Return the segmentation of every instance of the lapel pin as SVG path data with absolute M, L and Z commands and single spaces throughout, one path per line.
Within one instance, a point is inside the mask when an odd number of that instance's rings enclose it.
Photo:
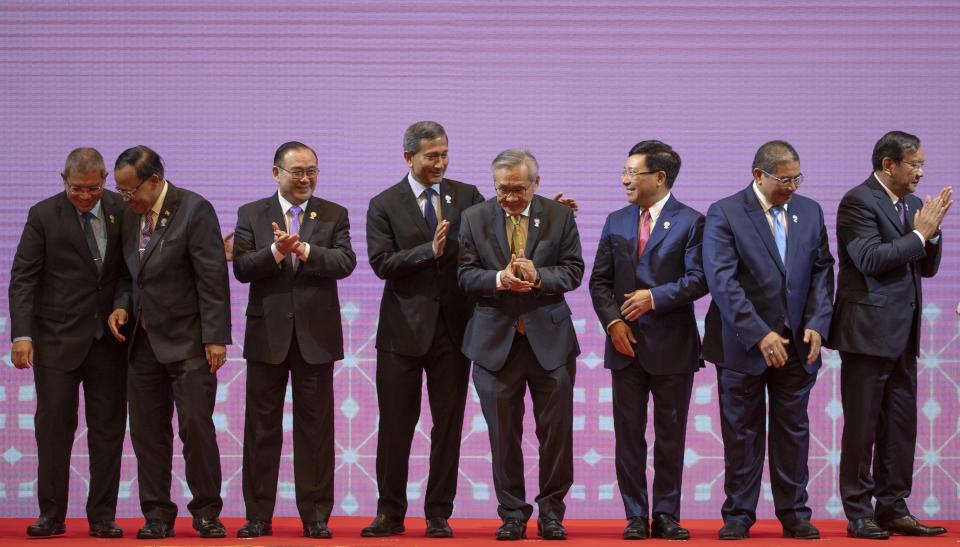
M 160 227 L 166 227 L 168 219 L 165 217 L 160 220 Z
M 669 221 L 664 221 L 663 224 L 663 228 L 664 230 L 668 230 L 670 228 L 671 224 Z
M 109 220 L 111 224 L 113 224 L 115 223 L 115 219 L 114 215 L 110 214 L 111 215 L 108 215 Z
M 317 218 L 317 214 L 316 211 L 311 211 L 309 215 L 309 219 L 314 220 Z
M 165 217 L 169 217 L 171 216 L 171 212 L 168 210 L 164 210 L 163 214 L 164 214 Z
M 452 204 L 452 198 L 450 195 L 446 195 L 444 196 L 446 204 Z
M 534 227 L 535 227 L 539 228 L 540 224 L 540 219 L 538 218 L 534 218 Z
M 792 215 L 792 219 L 794 223 L 798 223 L 798 216 L 796 215 Z

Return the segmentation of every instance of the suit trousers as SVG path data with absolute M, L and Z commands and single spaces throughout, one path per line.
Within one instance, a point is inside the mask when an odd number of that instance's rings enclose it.
M 70 458 L 78 423 L 79 387 L 83 386 L 90 478 L 86 510 L 88 521 L 114 520 L 119 487 L 121 459 L 126 426 L 126 385 L 127 367 L 124 353 L 126 348 L 111 337 L 104 337 L 94 341 L 80 366 L 73 370 L 66 371 L 42 366 L 34 366 L 33 370 L 36 389 L 37 405 L 34 423 L 38 454 L 38 474 L 37 489 L 40 515 L 62 522 L 67 514 L 68 490 L 70 482 Z
M 172 416 L 176 406 L 179 428 L 179 437 L 183 444 L 186 480 L 193 497 L 186 507 L 194 517 L 217 518 L 222 510 L 220 461 L 215 428 L 212 417 L 218 381 L 203 356 L 166 364 L 158 361 L 145 331 L 139 325 L 134 336 L 129 369 L 128 384 L 131 440 L 137 460 L 137 472 L 141 510 L 146 518 L 172 523 L 177 515 L 177 506 L 170 497 L 173 444 Z
M 297 509 L 303 522 L 327 521 L 333 508 L 335 455 L 333 383 L 333 363 L 310 364 L 303 359 L 294 332 L 289 353 L 281 364 L 248 361 L 246 381 L 246 402 L 243 455 L 243 491 L 247 519 L 271 521 L 274 513 L 283 439 L 282 421 L 288 374 L 291 378 L 293 415 L 293 471 Z
M 573 411 L 573 388 L 575 377 L 576 358 L 572 355 L 566 365 L 552 371 L 542 369 L 525 335 L 516 334 L 504 367 L 495 373 L 475 365 L 473 369 L 474 383 L 488 428 L 491 445 L 494 484 L 499 504 L 498 513 L 501 519 L 514 518 L 526 521 L 532 516 L 532 506 L 525 501 L 525 479 L 522 440 L 523 434 L 524 398 L 528 385 L 532 401 L 539 447 L 539 493 L 535 500 L 538 505 L 540 518 L 562 520 L 565 513 L 565 504 L 563 500 L 573 481 L 572 433 Z
M 776 516 L 785 527 L 792 527 L 803 521 L 809 521 L 812 513 L 807 504 L 809 433 L 809 420 L 807 410 L 810 392 L 816 381 L 816 373 L 807 374 L 795 352 L 785 366 L 779 368 L 769 367 L 761 375 L 750 375 L 717 365 L 717 373 L 722 435 L 724 446 L 725 470 L 724 489 L 726 496 L 721 512 L 724 522 L 737 521 L 749 528 L 756 520 L 756 509 L 760 492 L 764 458 L 765 418 L 769 417 L 769 463 L 772 492 Z M 765 412 L 765 390 L 769 398 L 769 413 Z
M 905 354 L 892 359 L 845 352 L 841 352 L 841 394 L 844 418 L 839 469 L 839 488 L 846 517 L 850 520 L 873 517 L 882 522 L 909 515 L 905 500 L 910 495 L 917 434 L 917 357 L 909 350 Z M 876 510 L 871 504 L 871 497 L 876 497 Z
M 653 421 L 655 437 L 653 455 L 654 478 L 652 493 L 654 514 L 665 513 L 679 520 L 686 427 L 694 373 L 651 375 L 635 360 L 630 366 L 612 372 L 613 415 L 616 440 L 616 473 L 627 519 L 638 517 L 649 518 L 649 510 L 646 475 L 647 445 L 645 436 L 649 395 L 653 394 L 654 404 Z

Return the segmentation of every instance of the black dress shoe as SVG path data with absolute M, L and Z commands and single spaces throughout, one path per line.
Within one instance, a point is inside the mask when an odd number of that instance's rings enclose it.
M 327 523 L 320 521 L 312 521 L 310 522 L 304 523 L 303 532 L 304 537 L 319 539 L 328 539 L 332 538 L 332 534 L 328 528 Z
M 447 519 L 442 517 L 432 517 L 426 519 L 426 536 L 432 538 L 448 538 L 453 536 L 453 533 Z
M 880 523 L 879 527 L 893 534 L 897 534 L 915 536 L 935 536 L 944 534 L 948 531 L 942 526 L 928 526 L 924 525 L 911 515 L 901 517 Z
M 567 532 L 560 520 L 554 519 L 538 519 L 537 524 L 538 536 L 545 540 L 567 540 Z
M 192 525 L 194 530 L 196 530 L 201 538 L 226 538 L 226 529 L 218 517 L 194 517 Z
M 172 526 L 158 519 L 147 519 L 145 525 L 137 531 L 136 539 L 150 539 L 157 540 L 175 536 L 175 530 Z
M 783 532 L 783 537 L 787 538 L 802 539 L 820 539 L 820 531 L 808 521 L 799 521 L 801 522 L 788 527 L 784 525 Z
M 721 540 L 739 540 L 749 538 L 749 528 L 740 522 L 731 520 L 724 523 L 723 527 L 718 531 L 718 538 Z
M 518 519 L 512 518 L 507 518 L 496 532 L 496 540 L 518 540 L 526 538 L 526 523 Z
M 249 520 L 238 530 L 237 535 L 238 538 L 254 538 L 264 536 L 272 536 L 272 525 L 270 522 L 254 519 Z
M 91 522 L 89 525 L 89 536 L 101 538 L 123 538 L 123 531 L 115 521 L 109 520 L 111 521 L 103 521 Z
M 636 540 L 647 539 L 649 536 L 649 526 L 646 517 L 635 516 L 629 519 L 626 527 L 623 532 L 623 539 L 628 540 Z
M 862 539 L 885 540 L 889 538 L 891 533 L 879 527 L 873 518 L 861 518 L 848 522 L 847 527 L 847 535 L 853 538 Z
M 652 537 L 670 540 L 686 540 L 690 538 L 690 534 L 689 530 L 679 525 L 679 522 L 672 515 L 664 513 L 655 513 L 653 517 L 652 526 Z
M 363 537 L 387 537 L 393 535 L 403 534 L 405 530 L 403 523 L 403 519 L 394 519 L 383 514 L 378 514 L 373 520 L 370 525 L 362 529 L 360 535 Z
M 60 535 L 65 533 L 65 525 L 63 521 L 54 520 L 53 518 L 41 516 L 34 522 L 29 525 L 26 530 L 28 536 L 35 537 L 48 537 L 54 535 Z

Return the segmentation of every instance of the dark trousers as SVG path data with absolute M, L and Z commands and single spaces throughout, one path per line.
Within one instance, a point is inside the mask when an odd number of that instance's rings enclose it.
M 90 477 L 86 508 L 87 518 L 91 522 L 114 519 L 118 494 L 121 460 L 126 424 L 126 369 L 125 347 L 111 337 L 104 337 L 93 343 L 79 368 L 67 371 L 41 366 L 33 367 L 37 401 L 35 420 L 35 432 L 38 454 L 38 476 L 37 489 L 40 515 L 62 522 L 67 512 L 71 452 L 78 423 L 79 385 L 83 385 Z
M 724 489 L 726 496 L 721 512 L 724 521 L 738 521 L 749 528 L 756 520 L 756 509 L 759 498 L 764 459 L 765 421 L 769 417 L 769 462 L 771 486 L 776 516 L 784 526 L 791 527 L 803 521 L 809 521 L 812 513 L 807 504 L 809 425 L 807 409 L 810 392 L 816 380 L 816 373 L 807 374 L 795 354 L 783 368 L 768 367 L 761 375 L 750 375 L 718 366 L 717 371 L 722 436 L 724 444 L 725 470 Z M 765 408 L 765 390 L 769 398 L 769 414 Z
M 910 495 L 917 434 L 917 358 L 911 351 L 895 359 L 890 359 L 845 352 L 841 352 L 841 393 L 844 418 L 839 469 L 839 488 L 846 517 L 850 520 L 873 517 L 882 522 L 909 515 L 905 500 Z M 876 498 L 875 512 L 871 502 L 871 496 Z
M 139 496 L 142 512 L 147 519 L 156 519 L 171 523 L 177 515 L 177 507 L 170 496 L 173 444 L 172 416 L 175 405 L 179 424 L 179 437 L 183 444 L 186 480 L 193 497 L 186 507 L 194 517 L 218 517 L 222 509 L 220 461 L 213 418 L 217 380 L 203 356 L 172 363 L 158 362 L 145 331 L 138 327 L 134 340 L 129 369 L 128 384 L 131 440 L 137 460 Z
M 525 478 L 522 445 L 525 391 L 529 385 L 536 426 L 536 435 L 539 442 L 539 493 L 536 498 L 540 518 L 563 520 L 565 512 L 565 504 L 563 500 L 573 482 L 572 433 L 573 409 L 573 388 L 575 377 L 575 356 L 566 365 L 552 371 L 546 371 L 540 365 L 526 337 L 516 335 L 504 367 L 494 373 L 476 365 L 473 369 L 474 383 L 488 428 L 491 445 L 494 486 L 499 504 L 498 513 L 501 519 L 514 518 L 527 521 L 532 513 L 532 506 L 525 501 Z
M 283 435 L 282 425 L 284 401 L 288 376 L 292 377 L 293 421 L 293 458 L 296 501 L 299 514 L 304 522 L 327 521 L 333 508 L 335 455 L 333 384 L 333 363 L 309 364 L 303 359 L 294 335 L 289 353 L 282 363 L 276 364 L 248 361 L 246 381 L 246 402 L 243 455 L 243 491 L 247 519 L 271 521 L 274 514 Z
M 612 372 L 613 415 L 616 440 L 616 474 L 627 517 L 649 517 L 649 510 L 646 475 L 647 447 L 645 436 L 649 395 L 653 394 L 654 404 L 653 416 L 655 437 L 653 455 L 654 462 L 653 501 L 653 513 L 666 513 L 679 520 L 686 426 L 694 373 L 653 375 L 646 372 L 639 363 L 635 362 L 629 366 Z
M 439 319 L 431 348 L 424 356 L 414 357 L 379 351 L 377 355 L 376 383 L 380 417 L 379 423 L 376 467 L 379 495 L 377 512 L 401 520 L 407 512 L 406 492 L 411 444 L 420 415 L 423 377 L 426 372 L 428 398 L 433 424 L 431 431 L 430 466 L 424 502 L 424 513 L 427 518 L 451 516 L 457 487 L 461 436 L 469 376 L 470 364 L 453 342 L 448 334 L 443 321 Z

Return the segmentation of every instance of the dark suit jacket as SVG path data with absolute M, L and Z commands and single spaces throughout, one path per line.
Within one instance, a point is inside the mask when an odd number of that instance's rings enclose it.
M 768 367 L 756 344 L 771 331 L 779 333 L 789 324 L 795 349 L 810 374 L 820 366 L 820 357 L 812 364 L 805 363 L 809 348 L 803 341 L 804 329 L 812 329 L 826 339 L 831 321 L 834 284 L 833 265 L 822 209 L 811 199 L 795 193 L 788 205 L 787 268 L 781 260 L 771 230 L 751 184 L 745 189 L 715 203 L 709 208 L 704 233 L 703 258 L 707 281 L 713 300 L 707 317 L 703 353 L 705 360 L 748 374 L 760 374 Z
M 212 205 L 199 194 L 176 187 L 170 182 L 155 229 L 141 262 L 138 251 L 142 217 L 127 207 L 124 218 L 124 257 L 132 278 L 132 300 L 128 310 L 135 325 L 143 315 L 143 324 L 158 362 L 169 363 L 204 356 L 204 344 L 231 344 L 230 304 L 228 274 L 219 223 Z
M 102 326 L 105 336 L 111 336 L 105 322 L 113 308 L 118 286 L 130 283 L 121 254 L 121 226 L 125 208 L 118 194 L 105 190 L 101 198 L 107 238 L 102 267 L 99 275 L 88 246 L 76 209 L 63 192 L 40 202 L 31 208 L 13 263 L 9 288 L 9 300 L 11 323 L 11 338 L 31 336 L 34 348 L 35 365 L 72 371 L 81 364 L 94 340 L 98 321 Z
M 604 358 L 604 367 L 615 370 L 623 369 L 636 361 L 650 374 L 670 374 L 695 372 L 704 365 L 700 355 L 700 339 L 694 312 L 694 302 L 708 292 L 702 265 L 703 215 L 672 197 L 665 203 L 639 262 L 637 255 L 640 206 L 631 205 L 609 214 L 603 228 L 589 284 L 594 308 L 604 330 L 613 320 L 622 319 L 619 308 L 625 300 L 624 295 L 638 289 L 650 289 L 656 308 L 633 321 L 627 322 L 637 340 L 636 357 L 632 358 L 617 351 L 607 335 Z
M 433 232 L 428 228 L 406 177 L 371 199 L 368 209 L 366 231 L 368 258 L 375 274 L 386 281 L 381 302 L 376 345 L 377 350 L 415 357 L 425 355 L 433 342 L 437 321 L 445 321 L 446 329 L 455 344 L 460 345 L 474 302 L 458 288 L 456 277 L 458 246 L 457 236 L 463 210 L 484 200 L 475 186 L 444 178 L 440 184 L 441 216 L 451 223 L 444 252 L 438 259 L 432 253 Z
M 866 181 L 850 190 L 842 199 L 837 212 L 837 237 L 840 261 L 837 296 L 829 346 L 837 350 L 890 358 L 898 357 L 908 349 L 919 353 L 919 338 L 913 337 L 913 347 L 908 348 L 912 328 L 918 323 L 922 306 L 921 277 L 932 277 L 938 270 L 942 252 L 942 238 L 935 244 L 928 242 L 924 244 L 913 232 L 913 217 L 922 207 L 922 201 L 912 194 L 905 196 L 907 225 L 905 230 L 888 195 L 872 174 Z
M 541 278 L 540 287 L 528 293 L 496 290 L 496 274 L 510 262 L 511 255 L 505 227 L 505 213 L 494 197 L 465 211 L 461 222 L 458 278 L 460 286 L 469 294 L 478 297 L 477 305 L 467 327 L 462 346 L 463 353 L 477 365 L 491 371 L 498 371 L 504 366 L 515 336 L 517 320 L 522 317 L 527 337 L 540 365 L 546 370 L 554 370 L 567 364 L 571 356 L 579 355 L 580 350 L 564 294 L 580 286 L 584 269 L 578 232 L 572 209 L 540 196 L 534 196 L 531 204 L 525 255 L 532 260 Z
M 271 364 L 282 363 L 290 349 L 294 326 L 300 351 L 305 361 L 312 364 L 330 363 L 343 358 L 343 345 L 337 282 L 350 274 L 356 265 L 356 258 L 351 246 L 347 210 L 338 204 L 312 196 L 304 208 L 299 238 L 310 245 L 309 258 L 294 269 L 289 256 L 277 264 L 270 247 L 274 241 L 272 222 L 283 228 L 286 222 L 276 193 L 270 197 L 244 205 L 239 209 L 235 232 L 234 255 L 234 275 L 238 281 L 250 284 L 243 358 Z

